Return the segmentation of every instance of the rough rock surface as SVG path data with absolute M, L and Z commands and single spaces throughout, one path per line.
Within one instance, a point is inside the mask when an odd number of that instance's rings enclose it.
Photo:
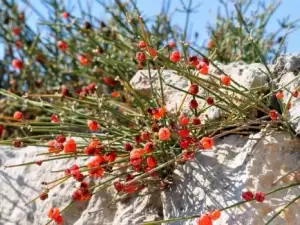
M 3 168 L 4 165 L 18 164 L 37 159 L 36 155 L 45 149 L 30 146 L 19 150 L 13 150 L 9 147 L 0 147 L 0 200 L 0 225 L 39 225 L 47 223 L 47 210 L 51 207 L 61 207 L 66 206 L 70 201 L 70 197 L 74 189 L 74 182 L 66 182 L 60 185 L 50 192 L 47 200 L 43 201 L 39 200 L 26 206 L 25 204 L 33 198 L 38 196 L 41 191 L 41 182 L 46 181 L 51 181 L 60 177 L 62 175 L 50 173 L 52 171 L 66 169 L 66 165 L 70 166 L 73 162 L 66 160 L 59 160 L 43 163 L 41 167 L 34 165 L 26 167 Z M 65 225 L 120 225 L 139 224 L 145 220 L 153 220 L 159 218 L 158 214 L 161 212 L 160 201 L 157 202 L 154 196 L 147 196 L 143 198 L 137 198 L 125 203 L 118 203 L 109 207 L 108 206 L 115 193 L 103 191 L 92 197 L 90 201 L 85 203 L 76 203 L 64 212 Z M 79 163 L 84 160 L 77 159 L 71 161 Z
M 241 195 L 243 190 L 260 191 L 267 192 L 276 188 L 300 181 L 300 174 L 294 174 L 272 185 L 275 181 L 285 174 L 290 172 L 300 167 L 300 153 L 296 146 L 300 141 L 291 141 L 285 140 L 284 134 L 276 134 L 264 136 L 260 133 L 247 138 L 243 138 L 235 135 L 229 136 L 217 142 L 213 151 L 198 154 L 195 160 L 177 168 L 175 172 L 175 184 L 168 190 L 163 193 L 163 204 L 164 214 L 165 218 L 181 217 L 189 215 L 197 215 L 218 208 L 222 208 L 233 204 L 242 200 Z M 264 203 L 253 202 L 239 207 L 233 208 L 222 213 L 221 219 L 215 222 L 214 225 L 263 225 L 273 215 L 275 210 L 285 205 L 300 193 L 300 186 L 271 195 Z M 282 218 L 278 218 L 272 223 L 277 225 L 282 224 L 294 225 L 292 224 L 298 224 L 300 214 L 295 212 L 300 205 L 300 201 L 290 207 L 283 215 Z M 194 220 L 184 222 L 180 221 L 168 223 L 174 225 L 190 225 L 195 224 Z

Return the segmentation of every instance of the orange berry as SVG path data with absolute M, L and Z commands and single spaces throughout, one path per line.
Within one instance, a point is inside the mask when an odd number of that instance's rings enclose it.
M 152 47 L 148 47 L 147 50 L 150 56 L 155 57 L 157 55 L 157 51 L 153 48 Z
M 22 112 L 18 111 L 16 111 L 13 116 L 13 118 L 16 120 L 20 120 L 24 118 L 22 117 L 24 117 Z
M 67 153 L 72 153 L 76 152 L 76 148 L 77 146 L 75 141 L 73 140 L 75 139 L 70 138 L 69 141 L 68 139 L 64 145 L 64 152 Z
M 85 66 L 89 64 L 89 62 L 88 58 L 83 55 L 80 55 L 79 57 L 78 55 L 78 59 L 81 65 Z
M 171 133 L 169 129 L 164 127 L 162 129 L 161 127 L 158 133 L 159 137 L 160 140 L 165 141 L 169 139 L 171 135 Z
M 155 119 L 159 119 L 164 116 L 167 111 L 164 107 L 162 107 L 160 108 L 154 112 L 154 117 Z
M 209 215 L 207 214 L 202 215 L 199 219 L 198 218 L 197 225 L 212 225 L 212 221 Z
M 60 210 L 57 208 L 50 208 L 50 210 L 48 212 L 48 218 L 52 219 L 60 215 Z
M 116 98 L 120 96 L 119 92 L 115 91 L 114 90 L 111 94 L 112 97 Z
M 207 48 L 210 49 L 214 48 L 215 46 L 215 42 L 212 40 L 211 39 L 208 43 Z
M 216 220 L 220 218 L 221 214 L 221 211 L 219 210 L 214 210 L 214 211 L 209 214 L 209 215 L 212 220 Z
M 282 90 L 278 91 L 276 94 L 276 98 L 279 99 L 283 99 L 284 95 Z
M 223 75 L 220 76 L 221 83 L 226 86 L 229 86 L 231 82 L 231 78 L 228 76 L 223 74 Z
M 204 63 L 206 62 L 201 61 L 197 66 L 198 67 L 196 67 L 199 72 L 204 75 L 207 75 L 208 74 L 208 70 L 209 70 L 208 64 Z
M 212 138 L 207 137 L 203 137 L 200 141 L 200 143 L 203 147 L 204 149 L 208 149 L 212 148 L 212 147 L 214 144 L 214 142 Z

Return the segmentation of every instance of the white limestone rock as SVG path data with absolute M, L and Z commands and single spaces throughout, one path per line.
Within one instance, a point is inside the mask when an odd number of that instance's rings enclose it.
M 196 160 L 186 164 L 177 168 L 173 186 L 168 190 L 163 193 L 163 207 L 165 218 L 181 217 L 189 215 L 195 215 L 219 208 L 225 207 L 242 200 L 241 195 L 243 190 L 250 190 L 254 192 L 258 191 L 267 192 L 276 188 L 300 181 L 300 176 L 297 174 L 293 174 L 274 185 L 271 184 L 283 175 L 300 167 L 300 153 L 296 148 L 300 141 L 288 141 L 283 134 L 275 134 L 264 137 L 260 133 L 255 135 L 251 135 L 249 139 L 244 138 L 234 135 L 229 136 L 217 141 L 216 145 L 212 151 L 197 154 Z M 213 225 L 263 225 L 273 215 L 277 208 L 285 205 L 292 199 L 300 194 L 300 185 L 293 188 L 277 193 L 267 197 L 265 202 L 261 203 L 254 202 L 222 212 L 222 217 Z M 271 224 L 277 225 L 286 224 L 288 225 L 298 224 L 300 216 L 296 209 L 300 206 L 300 201 L 293 205 Z M 169 223 L 171 225 L 195 225 L 195 220 L 181 221 Z
M 48 162 L 44 162 L 41 166 L 35 165 L 24 167 L 4 168 L 5 165 L 17 164 L 35 160 L 37 154 L 45 151 L 45 149 L 32 146 L 16 150 L 9 147 L 1 146 L 0 151 L 0 200 L 0 225 L 24 225 L 31 224 L 35 225 L 46 224 L 47 220 L 47 213 L 50 207 L 64 207 L 71 201 L 71 195 L 75 189 L 74 184 L 74 180 L 72 179 L 60 185 L 49 193 L 49 198 L 44 201 L 39 200 L 26 206 L 25 204 L 30 200 L 39 195 L 41 191 L 41 182 L 46 181 L 51 181 L 62 176 L 49 171 L 65 169 L 75 163 L 81 164 L 85 161 L 80 158 L 76 160 L 57 160 Z M 159 218 L 159 214 L 161 210 L 160 201 L 156 201 L 153 196 L 148 196 L 141 198 L 135 198 L 130 200 L 126 203 L 119 202 L 108 207 L 115 193 L 112 190 L 104 191 L 98 193 L 85 203 L 77 202 L 63 213 L 65 221 L 64 225 L 97 225 L 101 224 L 112 225 L 131 225 L 139 224 L 145 220 L 153 220 Z
M 300 132 L 300 98 L 295 98 L 293 97 L 291 98 L 291 93 L 289 92 L 293 92 L 300 84 L 300 78 L 297 79 L 295 74 L 293 72 L 289 72 L 284 74 L 283 74 L 279 82 L 279 87 L 281 87 L 284 91 L 284 97 L 283 102 L 286 103 L 291 99 L 291 106 L 288 113 L 289 121 L 292 126 L 297 134 L 299 134 Z
M 266 69 L 263 64 L 258 63 L 248 64 L 242 61 L 238 62 L 236 62 L 225 65 L 218 63 L 217 62 L 217 66 L 221 69 L 235 81 L 240 85 L 249 90 L 250 89 L 255 89 L 258 91 L 263 91 L 268 89 L 269 87 L 269 81 L 268 76 L 264 73 L 266 73 Z M 222 72 L 212 65 L 210 67 L 210 73 L 220 75 L 222 75 Z M 233 85 L 242 90 L 243 88 L 236 86 L 238 85 L 232 84 Z M 272 66 L 270 66 L 270 69 L 272 69 Z

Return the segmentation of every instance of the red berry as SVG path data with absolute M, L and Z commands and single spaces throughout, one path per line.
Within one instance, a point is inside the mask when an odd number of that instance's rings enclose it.
M 131 150 L 132 152 L 133 147 L 130 143 L 126 143 L 125 142 L 124 147 L 125 150 L 130 152 Z
M 69 13 L 65 11 L 66 12 L 63 12 L 61 16 L 66 19 L 71 15 Z
M 199 89 L 198 85 L 194 84 L 190 84 L 192 85 L 189 87 L 189 93 L 193 95 L 197 95 L 199 91 Z
M 140 48 L 145 48 L 147 45 L 145 41 L 139 41 L 138 46 Z
M 103 82 L 108 85 L 111 86 L 115 86 L 117 83 L 115 80 L 109 77 L 103 77 Z
M 54 114 L 52 114 L 51 117 L 51 123 L 59 123 L 60 121 L 58 115 Z
M 146 157 L 148 158 L 146 159 L 148 167 L 152 168 L 155 167 L 156 167 L 157 163 L 156 159 L 152 156 L 148 156 L 150 157 Z
M 0 125 L 0 139 L 2 135 L 4 130 L 4 126 L 2 125 Z
M 64 86 L 62 86 L 61 89 L 61 96 L 64 97 L 68 95 L 68 89 Z
M 60 40 L 60 41 L 57 42 L 57 45 L 58 49 L 64 52 L 65 51 L 68 49 L 68 44 L 65 42 Z
M 254 194 L 250 191 L 247 191 L 242 193 L 242 198 L 246 201 L 252 200 L 254 198 Z
M 201 124 L 201 120 L 197 117 L 193 117 L 195 118 L 192 118 L 192 124 L 195 125 L 200 125 Z
M 175 62 L 179 62 L 181 57 L 179 52 L 177 51 L 173 51 L 170 55 L 169 57 L 170 61 Z
M 114 186 L 117 192 L 118 192 L 122 191 L 124 186 L 120 181 L 116 181 L 115 183 L 114 181 Z
M 48 198 L 48 193 L 44 192 L 43 192 L 40 194 L 40 198 L 42 201 Z
M 168 45 L 170 48 L 175 48 L 176 47 L 176 43 L 174 41 L 170 41 Z
M 296 98 L 299 96 L 299 92 L 296 90 L 292 92 L 292 96 Z
M 178 134 L 181 138 L 185 138 L 189 136 L 189 130 L 187 129 L 183 129 L 181 130 L 180 130 L 177 132 Z
M 37 160 L 36 163 L 38 166 L 41 166 L 43 162 L 42 160 Z
M 223 75 L 220 76 L 221 83 L 226 86 L 229 86 L 231 82 L 231 78 L 228 76 L 223 74 Z
M 184 152 L 183 157 L 185 160 L 192 160 L 196 157 L 195 156 L 194 152 Z
M 146 55 L 142 52 L 137 52 L 136 55 L 136 60 L 141 63 L 145 62 L 146 58 Z
M 13 116 L 13 117 L 15 120 L 19 120 L 23 119 L 24 116 L 22 112 L 18 111 L 16 111 Z
M 278 118 L 278 112 L 276 110 L 272 110 L 269 112 L 269 116 L 271 120 L 277 120 Z
M 23 45 L 21 40 L 17 40 L 15 43 L 16 48 L 18 49 L 22 48 L 22 44 Z
M 22 61 L 18 59 L 14 59 L 12 62 L 12 65 L 14 69 L 17 69 L 22 70 L 24 68 L 24 64 L 23 61 Z
M 257 192 L 255 195 L 255 197 L 256 201 L 261 202 L 263 202 L 265 199 L 265 193 L 261 192 Z
M 206 98 L 206 103 L 209 105 L 214 105 L 214 99 L 212 97 L 208 96 Z
M 147 131 L 145 131 L 141 133 L 141 140 L 144 141 L 150 141 L 151 137 L 151 134 Z
M 188 140 L 184 139 L 185 140 L 181 140 L 179 144 L 180 148 L 185 149 L 187 149 L 189 147 L 190 143 Z
M 18 27 L 14 27 L 12 30 L 14 35 L 19 36 L 21 33 L 21 29 Z
M 64 143 L 66 141 L 66 137 L 63 135 L 57 135 L 56 137 L 56 141 L 59 143 Z
M 137 143 L 135 144 L 139 144 L 142 140 L 140 135 L 136 135 L 134 138 L 134 141 Z
M 153 152 L 154 148 L 154 144 L 151 142 L 147 142 L 144 147 L 144 149 L 146 153 L 150 153 Z
M 196 67 L 199 63 L 198 57 L 196 56 L 193 56 L 189 57 L 189 64 L 190 64 Z
M 182 126 L 187 126 L 189 123 L 189 118 L 183 115 L 180 115 L 178 118 L 178 123 Z
M 189 104 L 189 107 L 192 109 L 196 109 L 198 106 L 198 102 L 194 99 L 192 99 Z
M 91 131 L 97 131 L 99 129 L 99 125 L 96 121 L 92 120 L 88 120 L 87 123 L 88 126 Z

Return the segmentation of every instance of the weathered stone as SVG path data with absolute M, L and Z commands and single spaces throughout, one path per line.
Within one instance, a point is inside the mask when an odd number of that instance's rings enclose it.
M 49 198 L 44 201 L 39 200 L 26 206 L 27 202 L 36 197 L 43 191 L 41 183 L 45 181 L 52 181 L 61 177 L 64 173 L 51 173 L 51 171 L 65 169 L 76 163 L 80 166 L 85 161 L 81 158 L 74 160 L 57 160 L 48 162 L 44 162 L 41 166 L 33 165 L 25 167 L 3 168 L 4 165 L 17 164 L 35 160 L 37 154 L 45 151 L 45 148 L 29 147 L 17 150 L 7 147 L 2 146 L 0 150 L 0 184 L 1 182 L 0 194 L 1 198 L 0 207 L 1 214 L 0 219 L 0 224 L 9 225 L 42 224 L 46 224 L 47 220 L 47 213 L 50 207 L 62 207 L 67 206 L 71 199 L 71 195 L 75 189 L 75 180 L 71 179 L 52 190 L 49 194 Z M 145 220 L 153 220 L 159 218 L 159 214 L 161 210 L 160 202 L 153 196 L 147 196 L 140 198 L 134 198 L 125 203 L 109 204 L 115 194 L 111 189 L 99 192 L 95 195 L 87 202 L 77 202 L 65 211 L 63 214 L 65 221 L 64 225 L 97 225 L 101 224 L 116 225 L 120 225 L 139 224 Z
M 226 207 L 242 200 L 241 195 L 243 190 L 249 190 L 255 192 L 267 192 L 276 188 L 300 181 L 300 176 L 296 174 L 292 174 L 287 178 L 280 181 L 273 185 L 276 180 L 285 174 L 299 168 L 300 154 L 296 147 L 300 141 L 288 141 L 283 134 L 275 134 L 264 137 L 260 133 L 255 135 L 251 135 L 249 139 L 234 135 L 226 137 L 216 143 L 213 151 L 200 153 L 196 155 L 196 160 L 185 164 L 184 166 L 178 166 L 175 172 L 174 185 L 168 190 L 163 193 L 163 206 L 165 218 L 182 217 L 184 216 L 201 214 L 212 210 Z M 285 205 L 300 193 L 300 185 L 293 188 L 280 192 L 267 197 L 264 203 L 255 202 L 244 204 L 243 206 L 224 211 L 220 220 L 214 222 L 214 225 L 263 225 L 275 212 L 277 208 Z M 284 212 L 282 217 L 277 218 L 272 224 L 298 224 L 299 215 L 296 211 L 300 202 L 290 207 L 290 211 Z M 188 221 L 180 221 L 169 223 L 171 225 L 195 225 L 195 220 Z

